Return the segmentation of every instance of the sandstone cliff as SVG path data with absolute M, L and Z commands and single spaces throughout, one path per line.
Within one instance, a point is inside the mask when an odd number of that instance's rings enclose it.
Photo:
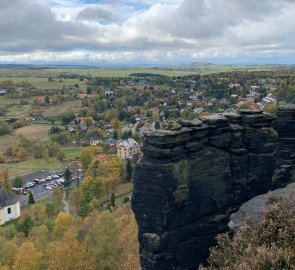
M 278 134 L 272 127 L 273 117 L 260 111 L 242 111 L 240 115 L 236 114 L 222 114 L 209 116 L 197 121 L 185 121 L 179 120 L 177 125 L 171 125 L 170 130 L 162 130 L 146 135 L 144 146 L 144 156 L 134 173 L 135 183 L 132 205 L 139 227 L 139 235 L 142 269 L 160 270 L 165 269 L 196 269 L 199 263 L 206 259 L 209 247 L 215 244 L 216 235 L 226 230 L 230 215 L 238 209 L 241 204 L 257 195 L 268 192 L 273 186 L 272 178 L 276 167 L 281 168 L 287 159 L 291 167 L 294 160 L 294 146 L 295 108 L 291 106 L 280 108 L 276 125 L 281 136 L 279 140 L 279 148 L 280 154 L 276 153 Z M 274 181 L 275 186 L 286 185 L 289 179 L 284 179 L 285 172 L 277 175 Z M 287 118 L 289 125 L 285 122 Z

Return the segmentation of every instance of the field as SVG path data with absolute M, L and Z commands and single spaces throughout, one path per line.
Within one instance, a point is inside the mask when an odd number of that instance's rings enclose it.
M 15 77 L 0 77 L 0 82 L 2 81 L 6 81 L 10 80 L 14 83 L 18 83 L 25 82 L 31 84 L 32 87 L 37 87 L 35 88 L 43 90 L 46 89 L 61 89 L 64 87 L 73 87 L 77 84 L 79 87 L 79 89 L 85 91 L 87 87 L 86 83 L 85 81 L 81 81 L 77 79 L 64 79 L 61 81 L 57 78 L 56 78 L 49 82 L 47 77 L 40 78 L 30 77 L 17 77 L 17 73 L 16 71 Z M 35 71 L 36 75 L 38 75 L 38 71 Z M 0 69 L 0 73 L 1 75 L 1 71 Z
M 81 109 L 82 108 L 82 104 L 81 100 L 75 100 L 73 101 L 66 101 L 61 104 L 56 105 L 54 106 L 46 107 L 46 109 L 44 113 L 42 114 L 46 117 L 58 116 L 59 115 L 65 112 L 70 111 L 77 111 Z
M 28 138 L 41 139 L 47 139 L 48 137 L 48 131 L 50 127 L 49 125 L 45 125 L 37 124 L 38 125 L 33 125 L 24 127 L 17 129 L 13 132 L 10 134 L 1 136 L 0 139 L 0 151 L 5 151 L 6 148 L 11 145 L 17 143 L 15 142 L 19 141 L 21 135 Z
M 0 169 L 4 168 L 8 169 L 9 173 L 9 178 L 12 179 L 16 177 L 17 176 L 22 176 L 32 172 L 44 169 L 49 169 L 56 170 L 63 169 L 65 165 L 69 163 L 69 162 L 78 158 L 80 154 L 80 148 L 76 147 L 78 148 L 65 148 L 66 159 L 62 162 L 58 161 L 56 157 L 50 158 L 46 161 L 43 159 L 37 159 L 27 160 L 22 162 L 16 163 L 12 163 L 0 164 Z
M 32 125 L 20 128 L 15 130 L 14 134 L 18 135 L 19 136 L 21 135 L 25 137 L 37 139 L 42 139 L 48 136 L 48 131 L 50 128 L 50 126 L 49 125 L 37 124 L 36 125 Z
M 65 73 L 83 75 L 85 76 L 88 75 L 95 77 L 127 77 L 131 74 L 136 73 L 147 73 L 160 75 L 169 76 L 182 76 L 190 74 L 192 74 L 192 72 L 188 71 L 166 70 L 162 69 L 144 68 L 137 68 L 131 69 L 125 68 L 119 69 L 121 68 L 99 69 L 90 69 L 92 68 L 84 69 L 79 69 L 75 68 L 73 69 L 57 69 L 55 70 L 59 73 Z

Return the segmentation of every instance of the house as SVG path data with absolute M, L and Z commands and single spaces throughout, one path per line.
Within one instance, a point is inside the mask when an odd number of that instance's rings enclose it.
M 7 190 L 1 190 L 0 193 L 0 225 L 2 225 L 10 220 L 18 218 L 20 215 L 20 203 L 15 195 L 14 195 Z
M 98 145 L 102 143 L 102 140 L 97 136 L 92 136 L 90 139 L 90 145 L 94 146 Z
M 79 124 L 78 127 L 78 131 L 81 132 L 87 132 L 88 128 L 87 125 L 83 124 Z
M 115 91 L 110 90 L 112 89 L 107 88 L 104 90 L 104 94 L 107 96 L 113 96 L 114 92 Z
M 277 101 L 271 93 L 270 92 L 267 96 L 262 99 L 262 103 L 265 104 L 276 104 L 277 102 Z
M 111 147 L 116 146 L 117 142 L 118 141 L 112 138 L 108 138 L 106 139 L 102 142 L 103 145 L 107 145 Z
M 127 158 L 132 157 L 140 152 L 140 147 L 139 145 L 134 139 L 130 138 L 126 140 L 121 142 L 117 145 L 117 153 L 122 159 L 126 159 Z
M 0 89 L 0 96 L 5 96 L 6 94 L 6 89 Z
M 71 132 L 75 132 L 79 129 L 78 128 L 76 125 L 69 125 L 67 128 L 68 131 Z
M 33 121 L 39 120 L 43 119 L 43 115 L 41 114 L 33 114 L 35 115 L 31 115 Z

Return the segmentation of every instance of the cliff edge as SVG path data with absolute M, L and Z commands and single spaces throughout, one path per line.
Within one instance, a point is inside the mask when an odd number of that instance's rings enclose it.
M 245 110 L 238 114 L 219 114 L 205 117 L 200 120 L 190 121 L 179 120 L 175 123 L 168 126 L 166 130 L 160 130 L 146 135 L 143 149 L 144 155 L 134 174 L 134 188 L 132 205 L 139 228 L 140 251 L 142 268 L 150 270 L 196 269 L 199 264 L 207 258 L 209 247 L 215 244 L 215 238 L 217 234 L 224 232 L 228 229 L 229 216 L 239 208 L 246 201 L 275 187 L 285 186 L 290 180 L 289 175 L 294 165 L 295 129 L 295 106 L 290 105 L 279 108 L 277 120 L 269 114 L 258 111 Z M 277 132 L 273 127 L 274 119 Z

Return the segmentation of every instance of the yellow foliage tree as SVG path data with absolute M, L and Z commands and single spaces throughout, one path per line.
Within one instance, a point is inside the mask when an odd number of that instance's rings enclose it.
M 42 254 L 41 252 L 37 251 L 33 244 L 30 242 L 26 242 L 21 245 L 14 259 L 13 269 L 16 270 L 40 270 L 40 262 Z
M 48 270 L 90 270 L 95 269 L 94 265 L 91 260 L 86 260 L 86 251 L 82 244 L 80 244 L 75 235 L 73 231 L 68 231 L 65 235 L 64 239 L 60 242 L 55 245 L 49 258 L 48 265 Z

